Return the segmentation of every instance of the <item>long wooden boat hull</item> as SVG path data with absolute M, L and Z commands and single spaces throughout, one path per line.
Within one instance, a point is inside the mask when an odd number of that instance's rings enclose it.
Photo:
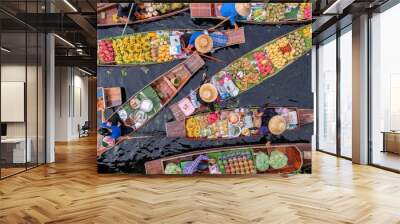
M 183 36 L 195 32 L 195 30 L 162 30 L 158 31 L 154 31 L 137 33 L 98 40 L 98 66 L 129 66 L 155 64 L 164 63 L 186 58 L 191 55 L 186 54 L 183 50 L 186 44 L 183 40 Z M 237 30 L 232 29 L 219 31 L 211 31 L 208 33 L 219 33 L 224 34 L 227 38 L 227 42 L 225 46 L 218 46 L 214 47 L 213 51 L 223 48 L 231 46 L 245 43 L 245 38 L 244 27 Z M 144 42 L 135 43 L 129 39 L 136 37 L 143 37 L 144 35 L 146 39 L 146 43 Z M 143 46 L 143 45 L 147 46 L 143 52 L 136 52 L 135 49 Z M 147 40 L 149 38 L 153 38 L 155 35 L 159 40 L 153 41 Z
M 172 100 L 185 85 L 188 82 L 192 75 L 196 73 L 205 63 L 201 57 L 196 52 L 184 61 L 160 76 L 131 97 L 112 114 L 108 120 L 112 119 L 116 116 L 124 125 L 133 129 L 132 135 L 146 124 Z M 101 152 L 107 151 L 100 147 L 98 150 L 103 151 Z
M 108 88 L 98 87 L 97 90 L 97 111 L 105 110 L 106 109 L 119 106 L 122 104 L 122 100 L 121 87 L 116 87 Z
M 108 3 L 103 5 L 97 9 L 97 27 L 103 28 L 115 26 L 123 26 L 126 24 L 121 22 L 115 21 L 115 18 L 118 13 L 118 11 L 117 7 L 118 3 Z M 129 21 L 127 25 L 131 25 L 143 23 L 155 21 L 159 20 L 176 15 L 189 10 L 189 7 L 178 9 L 161 15 L 139 20 Z
M 239 19 L 236 21 L 240 23 L 255 24 L 273 25 L 288 24 L 297 24 L 308 23 L 312 21 L 311 10 L 312 10 L 311 3 L 252 3 L 252 8 L 250 16 L 244 19 Z M 220 15 L 219 7 L 224 3 L 191 3 L 190 6 L 191 13 L 191 17 L 197 19 L 215 19 L 222 20 L 226 18 Z M 303 12 L 306 7 L 306 13 Z M 275 14 L 270 12 L 275 11 Z
M 246 175 L 269 174 L 288 174 L 297 172 L 303 167 L 303 150 L 308 151 L 312 146 L 307 143 L 300 143 L 296 144 L 284 144 L 262 145 L 256 145 L 229 147 L 215 148 L 185 153 L 167 157 L 151 161 L 145 163 L 146 174 L 153 175 L 167 174 L 190 175 L 198 175 L 202 174 L 209 175 Z M 270 156 L 272 151 L 278 151 L 284 155 L 287 160 L 286 164 L 282 164 L 278 167 L 269 165 L 268 168 L 257 166 L 257 157 L 260 152 Z M 196 162 L 199 164 L 196 168 L 190 167 Z M 200 157 L 201 162 L 198 162 Z M 172 167 L 176 169 L 169 169 Z
M 218 91 L 218 98 L 214 103 L 218 104 L 238 96 L 251 89 L 277 74 L 292 63 L 310 51 L 312 47 L 311 30 L 311 25 L 306 25 L 291 32 L 266 43 L 251 51 L 231 63 L 226 67 L 211 77 L 210 83 L 214 85 Z M 199 100 L 199 87 L 190 94 L 179 101 L 173 104 L 169 107 L 173 114 L 176 120 L 181 120 L 193 114 L 201 112 L 210 105 Z M 289 57 L 282 56 L 279 58 L 275 55 L 283 55 L 276 47 L 278 43 L 287 43 L 288 49 L 291 49 L 290 54 L 294 54 Z
M 287 131 L 297 130 L 302 126 L 313 122 L 314 120 L 313 109 L 301 109 L 294 107 L 254 107 L 250 108 L 240 108 L 221 110 L 205 113 L 200 113 L 182 120 L 174 121 L 166 123 L 166 132 L 168 137 L 181 137 L 193 140 L 211 140 L 232 139 L 241 137 L 260 136 L 270 134 L 277 134 L 277 130 L 269 123 L 274 116 L 278 116 L 279 119 L 283 119 L 282 124 L 285 127 L 279 127 L 278 134 L 282 134 Z

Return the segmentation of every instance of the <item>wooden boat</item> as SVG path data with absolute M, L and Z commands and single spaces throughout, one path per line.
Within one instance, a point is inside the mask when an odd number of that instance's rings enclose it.
M 241 108 L 220 110 L 206 113 L 201 113 L 188 117 L 183 120 L 173 121 L 166 124 L 166 132 L 168 137 L 182 137 L 194 140 L 211 140 L 228 139 L 252 136 L 260 136 L 270 134 L 280 135 L 285 132 L 298 129 L 302 126 L 313 122 L 314 118 L 313 113 L 313 109 L 301 109 L 294 107 L 253 107 L 249 108 Z M 276 125 L 276 119 L 279 119 L 279 130 L 272 125 Z
M 122 26 L 126 24 L 122 22 L 119 22 L 117 18 L 118 10 L 118 3 L 111 3 L 99 4 L 98 2 L 97 13 L 97 26 L 100 27 Z M 185 6 L 182 8 L 176 9 L 163 14 L 143 19 L 131 21 L 128 22 L 128 25 L 138 24 L 148 22 L 150 22 L 163 19 L 169 17 L 173 16 L 186 11 L 189 10 L 189 7 Z
M 215 86 L 218 91 L 218 97 L 214 103 L 218 104 L 241 94 L 260 84 L 266 80 L 276 75 L 282 70 L 296 60 L 309 52 L 312 48 L 311 25 L 306 25 L 280 37 L 264 44 L 240 57 L 216 74 L 211 77 L 210 83 Z M 201 100 L 199 96 L 199 89 L 196 89 L 176 103 L 173 104 L 169 107 L 173 114 L 176 120 L 181 120 L 190 115 L 207 109 L 209 105 Z M 279 43 L 285 45 L 284 47 L 278 47 Z M 286 53 L 281 52 L 281 49 L 287 50 Z
M 161 111 L 163 107 L 169 103 L 185 85 L 194 73 L 196 73 L 205 64 L 201 57 L 196 52 L 184 61 L 160 76 L 131 97 L 112 114 L 108 120 L 113 119 L 115 115 L 124 125 L 133 129 L 132 135 L 154 117 L 157 113 Z M 108 151 L 100 147 L 98 151 Z
M 297 144 L 285 144 L 263 145 L 255 145 L 231 147 L 215 148 L 191 152 L 167 157 L 151 161 L 145 163 L 146 174 L 152 175 L 161 174 L 172 174 L 195 175 L 203 174 L 210 175 L 243 175 L 272 174 L 276 173 L 287 174 L 297 172 L 302 168 L 303 162 L 303 149 L 309 150 L 312 145 L 305 143 Z M 285 164 L 283 161 L 278 168 L 273 160 L 271 163 L 275 165 L 267 167 L 258 165 L 261 159 L 257 160 L 257 156 L 271 156 L 271 152 L 280 152 L 272 154 L 278 154 L 287 159 Z
M 182 50 L 186 46 L 185 42 L 189 40 L 190 35 L 197 30 L 161 30 L 157 31 L 144 32 L 98 40 L 98 65 L 105 66 L 120 66 L 153 64 L 169 62 L 175 60 L 187 58 L 189 55 Z M 216 46 L 213 51 L 234 45 L 245 43 L 245 38 L 244 29 L 242 28 L 236 30 L 209 31 L 208 34 L 217 33 L 224 34 L 227 38 L 227 42 L 225 46 Z
M 97 90 L 97 111 L 103 110 L 121 105 L 122 103 L 122 98 L 121 89 L 120 87 L 116 87 L 108 88 L 98 87 Z
M 312 7 L 311 3 L 251 3 L 251 11 L 250 15 L 246 18 L 239 19 L 236 21 L 241 23 L 256 24 L 267 24 L 271 25 L 282 24 L 292 24 L 307 23 L 312 21 L 312 14 L 311 16 Z M 190 3 L 190 9 L 191 17 L 197 19 L 205 18 L 208 19 L 226 19 L 222 16 L 221 16 L 219 8 L 223 3 Z

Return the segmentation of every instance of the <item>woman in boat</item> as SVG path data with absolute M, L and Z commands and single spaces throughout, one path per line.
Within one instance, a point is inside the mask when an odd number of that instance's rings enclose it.
M 130 20 L 132 21 L 134 20 L 138 20 L 143 19 L 143 16 L 141 12 L 144 8 L 144 4 L 142 3 L 136 4 L 138 3 L 119 3 L 118 6 L 118 13 L 117 15 L 120 22 L 124 22 L 124 23 Z M 127 17 L 129 17 L 129 13 L 131 9 L 132 6 L 132 10 L 130 18 Z
M 223 3 L 219 8 L 220 14 L 224 17 L 229 18 L 230 23 L 235 29 L 236 31 L 238 28 L 238 26 L 235 20 L 247 17 L 250 13 L 251 7 L 250 8 L 250 3 Z
M 108 122 L 106 119 L 104 110 L 101 110 L 102 120 L 101 128 L 99 130 L 99 134 L 103 136 L 101 145 L 106 148 L 108 148 L 113 146 L 126 139 L 129 139 L 129 136 L 126 135 L 130 134 L 133 130 L 133 129 L 124 125 L 119 119 L 117 116 L 113 116 Z
M 188 54 L 192 53 L 194 48 L 200 53 L 204 54 L 210 52 L 213 48 L 217 48 L 226 46 L 228 42 L 228 37 L 224 34 L 220 32 L 214 32 L 210 34 L 209 34 L 205 31 L 196 31 L 191 35 L 189 39 L 188 44 L 183 50 Z

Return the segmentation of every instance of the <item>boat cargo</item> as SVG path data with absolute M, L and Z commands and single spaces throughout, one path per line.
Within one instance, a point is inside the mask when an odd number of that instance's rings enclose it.
M 242 137 L 257 136 L 262 136 L 270 134 L 276 135 L 280 135 L 287 131 L 299 129 L 302 126 L 314 122 L 313 109 L 301 109 L 294 107 L 252 107 L 250 108 L 240 108 L 220 110 L 205 113 L 201 113 L 188 117 L 183 120 L 170 122 L 166 123 L 166 132 L 168 137 L 182 137 L 194 140 L 211 140 L 230 139 Z
M 189 10 L 187 3 L 145 3 L 141 18 L 131 21 L 126 24 L 130 25 L 137 24 L 159 20 L 176 15 Z M 126 23 L 118 19 L 118 3 L 98 3 L 97 12 L 97 27 L 124 26 Z
M 237 22 L 241 23 L 274 25 L 281 24 L 294 24 L 307 23 L 312 21 L 312 7 L 311 3 L 251 3 L 251 8 L 249 16 L 242 18 L 237 19 Z M 225 19 L 222 15 L 221 17 L 220 8 L 223 3 L 190 3 L 190 9 L 191 17 L 195 19 Z
M 143 32 L 120 36 L 98 40 L 98 65 L 105 66 L 116 66 L 141 65 L 162 63 L 174 61 L 175 60 L 187 58 L 192 53 L 187 53 L 183 50 L 186 46 L 191 34 L 199 30 L 162 30 L 158 31 Z M 237 30 L 232 29 L 219 31 L 202 31 L 206 33 L 213 39 L 215 34 L 226 36 L 226 43 L 213 45 L 213 51 L 230 46 L 245 43 L 244 27 Z
M 288 174 L 300 171 L 303 164 L 303 150 L 308 151 L 312 146 L 307 143 L 301 143 L 299 144 L 286 144 L 264 145 L 256 145 L 216 148 L 209 149 L 185 153 L 167 157 L 151 161 L 145 163 L 146 174 L 154 175 L 158 174 L 191 175 L 245 175 L 268 174 Z
M 170 102 L 186 84 L 192 76 L 194 74 L 205 64 L 202 58 L 196 52 L 184 61 L 163 74 L 142 89 L 131 97 L 123 104 L 109 117 L 109 120 L 116 116 L 124 125 L 133 129 L 133 132 L 129 135 L 133 134 L 142 127 L 158 113 L 162 110 L 162 108 Z M 100 149 L 100 151 L 105 151 L 107 150 Z
M 221 103 L 229 99 L 236 97 L 260 84 L 266 80 L 276 75 L 286 67 L 307 53 L 312 49 L 312 42 L 311 25 L 306 25 L 266 43 L 247 53 L 241 57 L 235 60 L 223 69 L 211 77 L 209 82 L 201 87 L 194 90 L 187 96 L 183 98 L 169 107 L 173 114 L 176 120 L 181 120 L 195 113 L 201 112 L 208 108 L 209 104 L 216 103 Z

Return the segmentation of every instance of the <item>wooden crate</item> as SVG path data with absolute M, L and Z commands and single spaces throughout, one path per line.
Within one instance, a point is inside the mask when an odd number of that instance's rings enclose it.
M 185 121 L 186 120 L 181 120 L 179 121 L 175 121 L 166 123 L 166 131 L 167 137 L 184 137 L 186 136 Z

